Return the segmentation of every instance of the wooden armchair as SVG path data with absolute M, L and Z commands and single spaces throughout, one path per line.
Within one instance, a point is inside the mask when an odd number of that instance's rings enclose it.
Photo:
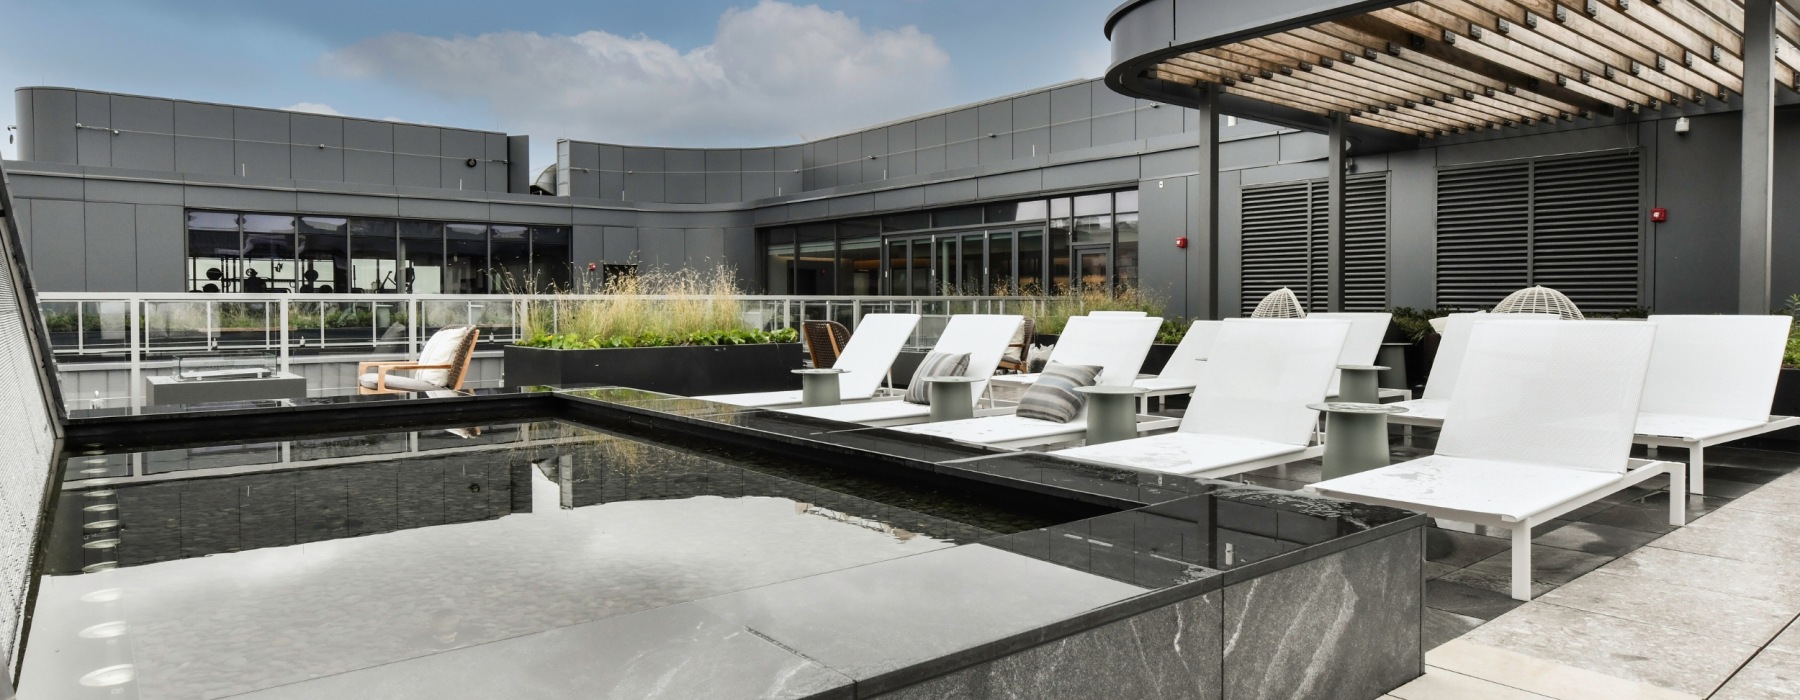
M 834 321 L 802 321 L 802 333 L 805 338 L 809 355 L 813 368 L 825 369 L 834 367 L 843 347 L 848 343 L 851 333 L 845 326 Z
M 1024 318 L 1020 327 L 1020 334 L 1014 342 L 1008 345 L 1005 354 L 997 367 L 1001 370 L 1008 370 L 1023 374 L 1030 372 L 1029 364 L 1029 353 L 1035 339 L 1035 322 L 1029 318 Z
M 460 389 L 465 378 L 480 331 L 473 326 L 451 326 L 438 330 L 427 343 L 417 361 L 372 361 L 360 362 L 357 369 L 359 394 L 363 395 Z M 413 374 L 389 374 L 397 371 L 409 372 Z

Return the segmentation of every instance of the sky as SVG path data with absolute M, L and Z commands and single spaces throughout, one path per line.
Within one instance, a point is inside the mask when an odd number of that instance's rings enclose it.
M 125 0 L 0 0 L 7 38 L 0 42 L 0 87 L 48 85 L 530 134 L 534 170 L 554 163 L 556 138 L 640 145 L 722 147 L 787 144 L 1104 72 L 1110 51 L 1101 29 L 1116 0 L 623 0 L 511 3 L 474 0 L 399 1 Z M 0 100 L 0 123 L 15 124 L 13 99 Z M 15 145 L 0 144 L 0 157 L 16 158 Z

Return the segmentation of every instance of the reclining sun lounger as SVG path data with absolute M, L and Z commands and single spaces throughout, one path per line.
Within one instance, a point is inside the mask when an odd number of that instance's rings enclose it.
M 1434 517 L 1512 530 L 1512 598 L 1530 600 L 1532 527 L 1662 473 L 1669 474 L 1672 493 L 1681 494 L 1686 487 L 1682 464 L 1629 458 L 1632 434 L 1657 329 L 1652 323 L 1557 321 L 1481 324 L 1473 329 L 1435 455 L 1313 484 L 1307 490 L 1337 498 L 1420 511 Z M 1685 498 L 1670 498 L 1669 523 L 1685 525 Z
M 1555 321 L 1558 317 L 1545 314 L 1510 314 L 1458 313 L 1447 316 L 1439 345 L 1422 398 L 1403 401 L 1392 405 L 1408 409 L 1406 413 L 1389 415 L 1389 422 L 1408 426 L 1408 436 L 1412 425 L 1436 426 L 1441 424 L 1448 408 L 1468 344 L 1470 333 L 1478 324 L 1523 321 Z
M 1023 318 L 1016 315 L 986 315 L 967 314 L 951 316 L 932 351 L 940 353 L 969 353 L 968 364 L 963 376 L 981 378 L 971 389 L 972 402 L 979 402 L 988 379 L 992 377 L 1007 346 Z M 929 419 L 929 406 L 905 401 L 871 401 L 856 404 L 802 408 L 780 409 L 791 413 L 844 422 L 883 427 L 923 422 Z
M 1381 343 L 1386 334 L 1393 314 L 1384 312 L 1354 312 L 1338 313 L 1319 312 L 1306 315 L 1306 319 L 1350 322 L 1351 328 L 1338 364 L 1356 366 L 1374 365 L 1379 354 Z M 1379 389 L 1377 398 L 1384 399 L 1396 398 L 1411 399 L 1411 392 L 1405 389 Z M 1339 374 L 1334 372 L 1327 396 L 1335 398 L 1339 390 Z
M 1169 358 L 1161 372 L 1158 376 L 1137 379 L 1133 385 L 1147 390 L 1140 402 L 1140 412 L 1147 411 L 1147 403 L 1150 398 L 1163 396 L 1192 394 L 1209 352 L 1224 321 L 1197 320 L 1193 322 Z
M 1222 325 L 1183 419 L 1175 432 L 1052 452 L 1064 457 L 1148 471 L 1207 477 L 1226 476 L 1321 455 L 1323 447 L 1311 444 L 1319 416 L 1305 405 L 1323 400 L 1351 326 L 1341 321 L 1282 319 L 1230 320 Z
M 1800 417 L 1768 416 L 1779 375 L 1779 369 L 1792 319 L 1785 315 L 1707 315 L 1656 315 L 1648 320 L 1658 328 L 1633 441 L 1643 445 L 1683 447 L 1688 449 L 1688 483 L 1691 494 L 1704 494 L 1704 448 L 1799 425 Z
M 839 378 L 840 399 L 846 403 L 869 400 L 875 396 L 902 348 L 912 334 L 920 318 L 918 314 L 898 314 L 872 313 L 864 316 L 839 355 L 834 368 L 846 370 Z M 765 408 L 800 405 L 802 401 L 802 391 L 794 390 L 703 396 L 694 398 L 742 406 Z
M 1098 366 L 1103 368 L 1095 382 L 1102 386 L 1129 386 L 1136 377 L 1162 323 L 1159 317 L 1101 316 L 1071 317 L 1051 361 L 1062 364 Z M 960 441 L 1004 447 L 1021 447 L 1067 442 L 1080 439 L 1087 430 L 1084 406 L 1075 418 L 1065 423 L 1008 414 L 913 425 L 895 428 L 902 431 L 944 437 Z

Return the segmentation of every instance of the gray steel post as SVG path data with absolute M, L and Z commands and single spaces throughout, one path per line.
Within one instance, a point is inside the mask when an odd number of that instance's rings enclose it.
M 1774 33 L 1776 0 L 1745 0 L 1745 20 L 1743 46 L 1744 78 L 1741 147 L 1739 259 L 1739 312 L 1746 314 L 1767 314 L 1771 305 L 1771 259 L 1774 134 Z
M 1326 308 L 1331 312 L 1343 312 L 1344 209 L 1346 166 L 1346 115 L 1336 112 L 1331 118 L 1331 124 L 1328 133 L 1328 160 L 1327 239 L 1328 247 Z M 1317 302 L 1309 298 L 1309 306 Z
M 1190 203 L 1196 223 L 1194 238 L 1189 243 L 1190 249 L 1196 251 L 1198 259 L 1191 254 L 1187 258 L 1189 290 L 1188 298 L 1194 301 L 1187 315 L 1209 319 L 1221 319 L 1218 260 L 1219 254 L 1219 190 L 1218 167 L 1220 132 L 1220 116 L 1218 103 L 1219 87 L 1209 86 L 1202 90 L 1196 107 L 1199 113 L 1197 126 L 1198 148 L 1197 179 L 1198 199 Z

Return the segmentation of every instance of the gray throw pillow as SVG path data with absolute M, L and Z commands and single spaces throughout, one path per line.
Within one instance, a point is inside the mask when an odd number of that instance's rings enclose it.
M 905 401 L 916 404 L 929 405 L 930 390 L 928 382 L 922 380 L 927 377 L 960 376 L 966 372 L 969 359 L 969 353 L 947 353 L 931 352 L 921 361 L 908 385 Z
M 1063 364 L 1052 361 L 1044 369 L 1037 381 L 1030 385 L 1021 397 L 1016 412 L 1016 416 L 1066 424 L 1078 415 L 1085 401 L 1085 395 L 1075 391 L 1077 387 L 1093 386 L 1103 367 L 1096 366 Z

